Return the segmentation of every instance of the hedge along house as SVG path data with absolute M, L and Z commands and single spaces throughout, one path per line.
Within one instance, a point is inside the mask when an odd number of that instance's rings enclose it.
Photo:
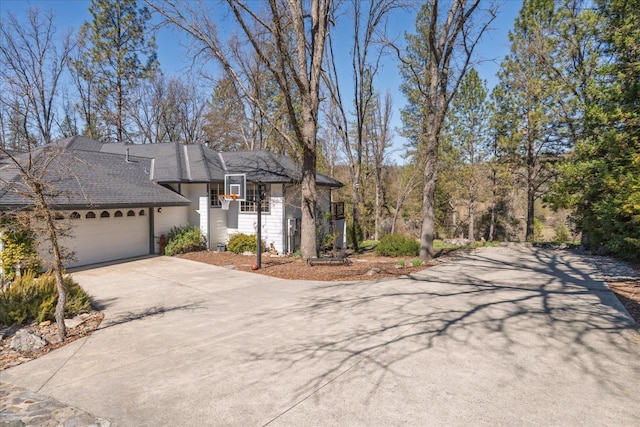
M 51 182 L 62 194 L 49 202 L 63 217 L 73 220 L 73 236 L 63 240 L 62 245 L 74 251 L 76 259 L 67 266 L 78 266 L 159 253 L 158 237 L 169 232 L 172 227 L 188 224 L 200 226 L 210 250 L 226 243 L 233 233 L 255 234 L 257 225 L 256 203 L 252 201 L 256 194 L 258 182 L 264 184 L 266 196 L 262 206 L 262 239 L 281 253 L 292 253 L 300 247 L 300 168 L 289 158 L 266 151 L 216 152 L 202 145 L 186 145 L 175 143 L 139 145 L 135 144 L 102 143 L 83 136 L 77 136 L 56 142 L 56 159 L 50 168 Z M 317 173 L 319 218 L 327 219 L 320 229 L 335 232 L 337 247 L 344 248 L 345 224 L 342 205 L 331 202 L 331 189 L 343 186 L 339 181 Z M 8 163 L 0 160 L 0 212 L 26 207 L 31 202 L 16 191 L 19 186 L 19 177 Z M 245 176 L 246 184 L 246 201 L 232 201 L 228 210 L 223 210 L 218 196 L 225 193 L 225 175 Z M 36 149 L 36 155 L 47 156 L 47 146 Z M 40 253 L 46 257 L 46 244 Z

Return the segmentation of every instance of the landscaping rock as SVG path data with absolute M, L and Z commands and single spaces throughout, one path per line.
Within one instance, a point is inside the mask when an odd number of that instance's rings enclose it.
M 41 337 L 30 332 L 26 330 L 20 330 L 15 333 L 10 342 L 9 346 L 12 350 L 21 351 L 29 351 L 33 350 L 38 349 L 48 344 L 46 340 L 42 339 Z
M 77 316 L 71 319 L 66 319 L 64 320 L 66 328 L 75 328 L 86 321 L 81 316 Z
M 373 268 L 368 271 L 367 271 L 366 275 L 368 276 L 372 276 L 380 273 L 381 271 L 381 269 L 377 268 Z

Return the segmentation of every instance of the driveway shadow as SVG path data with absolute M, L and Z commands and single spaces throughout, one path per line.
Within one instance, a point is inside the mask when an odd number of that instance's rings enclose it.
M 532 378 L 542 375 L 586 378 L 608 393 L 620 396 L 627 388 L 630 372 L 635 379 L 640 379 L 640 366 L 637 360 L 640 349 L 640 341 L 637 327 L 604 284 L 590 279 L 588 266 L 573 254 L 551 250 L 523 248 L 509 251 L 508 256 L 495 256 L 494 252 L 477 251 L 460 257 L 451 263 L 428 269 L 409 278 L 375 282 L 363 282 L 319 285 L 294 307 L 288 308 L 286 313 L 265 311 L 255 322 L 270 318 L 296 316 L 302 328 L 309 331 L 305 340 L 274 347 L 268 352 L 247 351 L 247 359 L 255 361 L 277 359 L 285 364 L 275 375 L 282 375 L 305 366 L 323 366 L 322 370 L 298 388 L 294 407 L 335 382 L 345 383 L 366 377 L 370 396 L 376 395 L 378 388 L 392 377 L 407 376 L 407 363 L 414 361 L 445 360 L 448 353 L 459 363 L 497 363 L 509 371 L 512 378 Z M 441 369 L 454 369 L 445 365 Z

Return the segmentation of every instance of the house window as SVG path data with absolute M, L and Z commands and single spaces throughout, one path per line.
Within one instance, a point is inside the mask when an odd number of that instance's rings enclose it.
M 96 218 L 95 212 L 91 211 L 87 213 L 85 217 L 88 219 L 92 219 Z
M 224 184 L 222 183 L 214 183 L 210 184 L 210 206 L 213 208 L 219 208 L 221 207 L 221 203 L 218 197 L 219 195 L 224 194 Z
M 74 211 L 70 215 L 70 219 L 80 219 L 81 217 L 79 213 Z
M 252 201 L 257 199 L 257 184 L 253 183 L 247 183 L 246 193 L 246 197 L 247 201 L 241 202 L 240 207 L 241 212 L 249 213 L 253 213 L 257 212 L 257 203 Z M 270 213 L 270 185 L 265 184 L 265 194 L 262 203 L 262 213 Z
M 118 210 L 118 212 L 117 210 L 114 214 L 114 217 L 123 217 L 123 213 L 122 212 Z
M 140 210 L 138 215 L 141 216 L 145 216 L 145 210 Z
M 129 210 L 127 213 L 127 217 L 133 217 L 135 216 L 135 212 L 133 210 Z
M 332 201 L 331 206 L 332 219 L 336 220 L 345 218 L 344 203 L 345 202 L 333 202 Z
M 110 216 L 109 212 L 107 211 L 103 211 L 100 215 L 101 218 L 109 218 Z

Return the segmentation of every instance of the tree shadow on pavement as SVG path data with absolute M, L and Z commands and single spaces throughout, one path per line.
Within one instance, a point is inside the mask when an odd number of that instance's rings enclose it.
M 254 361 L 277 359 L 281 367 L 273 376 L 306 369 L 315 374 L 297 387 L 294 406 L 309 398 L 328 385 L 345 388 L 350 383 L 367 384 L 370 396 L 394 377 L 421 375 L 428 379 L 432 373 L 419 373 L 414 369 L 434 369 L 429 363 L 439 363 L 437 369 L 473 369 L 473 363 L 498 371 L 513 381 L 545 376 L 547 381 L 561 381 L 567 370 L 596 383 L 609 393 L 620 394 L 628 372 L 640 379 L 637 356 L 640 351 L 638 328 L 603 283 L 591 279 L 589 265 L 583 263 L 579 256 L 567 252 L 544 249 L 510 249 L 507 256 L 495 257 L 482 250 L 460 256 L 453 262 L 425 270 L 408 278 L 382 281 L 319 285 L 295 306 L 283 311 L 264 312 L 261 316 L 289 318 L 294 316 L 306 333 L 303 339 L 290 340 L 268 352 L 250 351 L 247 358 Z

